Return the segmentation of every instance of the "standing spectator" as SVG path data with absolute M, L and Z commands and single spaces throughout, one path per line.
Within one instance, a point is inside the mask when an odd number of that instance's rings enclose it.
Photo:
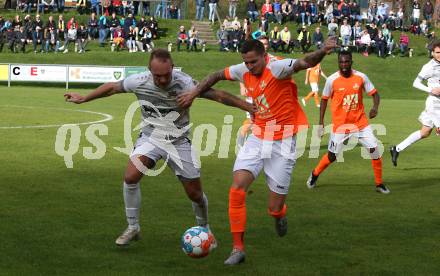
M 285 0 L 281 7 L 282 14 L 283 20 L 284 23 L 289 21 L 293 20 L 292 7 L 292 6 L 289 2 L 289 0 Z
M 93 11 L 89 19 L 88 20 L 87 26 L 88 28 L 88 33 L 90 37 L 90 39 L 94 40 L 95 39 L 98 37 L 98 21 L 94 12 Z
M 290 52 L 293 47 L 293 43 L 291 35 L 291 33 L 289 30 L 287 24 L 280 33 L 281 43 L 281 48 L 283 52 L 290 53 Z
M 202 21 L 204 16 L 205 2 L 207 0 L 196 0 L 196 20 Z
M 251 39 L 252 31 L 252 26 L 250 21 L 249 18 L 246 17 L 243 21 L 243 25 L 244 39 L 245 40 Z
M 353 44 L 354 46 L 358 45 L 362 34 L 362 29 L 361 25 L 359 21 L 356 21 L 352 29 Z
M 213 23 L 214 23 L 217 11 L 217 6 L 218 0 L 208 0 L 209 6 L 209 18 L 207 19 Z
M 47 54 L 50 51 L 54 51 L 56 54 L 58 51 L 59 46 L 60 48 L 60 41 L 58 38 L 57 32 L 55 29 L 51 28 L 49 28 L 48 30 L 47 28 L 45 39 L 45 49 Z
M 385 52 L 387 44 L 386 38 L 383 35 L 382 31 L 380 30 L 379 29 L 378 34 L 375 40 L 375 44 L 377 51 L 378 58 L 379 57 L 385 58 L 386 56 L 386 52 Z
M 96 15 L 99 19 L 100 15 L 101 9 L 101 0 L 90 0 L 91 6 L 91 12 L 96 14 Z
M 184 25 L 180 26 L 179 31 L 177 34 L 177 50 L 180 51 L 180 47 L 182 43 L 185 43 L 186 45 L 186 49 L 189 50 L 189 43 L 188 38 L 189 40 L 188 33 L 186 31 Z
M 259 26 L 264 33 L 268 33 L 269 27 L 269 21 L 263 16 L 261 16 L 259 24 Z
M 87 29 L 86 29 L 84 24 L 80 24 L 79 28 L 77 32 L 77 42 L 79 51 L 78 52 L 79 54 L 84 53 L 85 53 L 85 48 L 87 44 L 89 35 Z
M 251 22 L 257 21 L 256 20 L 256 19 L 259 15 L 258 8 L 255 2 L 255 0 L 249 0 L 247 4 L 247 13 Z
M 152 15 L 149 20 L 148 22 L 147 20 L 147 25 L 152 34 L 154 40 L 158 38 L 158 23 Z
M 412 6 L 412 24 L 414 25 L 418 25 L 420 21 L 420 14 L 421 6 L 418 0 L 414 0 Z
M 101 16 L 98 22 L 99 40 L 99 45 L 100 47 L 104 47 L 105 41 L 107 37 L 109 30 L 108 20 L 107 19 L 105 15 L 101 15 Z
M 400 52 L 400 56 L 403 57 L 407 55 L 407 53 L 409 46 L 409 38 L 407 34 L 402 31 L 401 32 L 399 42 Z
M 340 28 L 340 34 L 342 41 L 342 46 L 346 47 L 350 45 L 350 40 L 352 35 L 352 31 L 351 27 L 348 23 L 348 20 L 344 18 L 343 23 Z
M 315 30 L 315 31 L 312 36 L 312 44 L 316 46 L 317 49 L 321 49 L 323 45 L 324 41 L 324 38 L 322 33 L 320 27 L 317 27 Z
M 158 2 L 154 15 L 156 18 L 160 18 L 161 16 L 161 10 L 162 12 L 162 18 L 166 18 L 166 8 L 167 4 L 165 0 L 161 0 L 163 1 Z
M 402 8 L 399 8 L 399 9 L 396 15 L 396 29 L 403 29 L 404 19 L 404 12 Z
M 423 13 L 425 20 L 427 20 L 428 23 L 430 23 L 432 19 L 434 11 L 434 9 L 433 5 L 430 0 L 428 0 L 425 4 L 423 8 Z
M 231 18 L 235 18 L 236 14 L 237 7 L 239 0 L 229 0 L 229 17 Z
M 334 6 L 333 8 L 333 3 L 330 1 L 327 6 L 326 11 L 325 9 L 324 19 L 326 20 L 327 24 L 330 24 L 332 19 L 333 19 L 334 15 L 333 17 Z
M 393 53 L 394 47 L 394 40 L 393 36 L 391 32 L 390 31 L 387 37 L 386 36 L 386 41 L 387 45 L 388 55 L 392 55 L 390 56 L 394 57 Z
M 68 29 L 66 38 L 63 46 L 58 49 L 61 51 L 63 51 L 63 53 L 68 53 L 68 46 L 72 41 L 75 45 L 77 42 L 76 43 L 77 37 L 77 29 L 75 24 L 70 24 Z
M 265 0 L 265 5 L 264 3 L 261 9 L 261 15 L 270 22 L 272 22 L 274 18 L 274 14 L 273 7 L 271 3 L 271 0 Z
M 338 28 L 338 24 L 335 23 L 335 18 L 332 18 L 329 24 L 328 25 L 328 36 L 336 36 Z
M 278 30 L 278 26 L 275 26 L 273 30 L 270 32 L 269 39 L 271 48 L 275 51 L 273 52 L 277 52 L 278 49 L 281 45 L 281 40 L 280 31 Z

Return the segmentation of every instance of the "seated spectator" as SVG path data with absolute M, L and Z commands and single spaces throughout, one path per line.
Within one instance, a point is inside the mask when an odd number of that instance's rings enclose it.
M 144 26 L 139 32 L 140 37 L 141 35 L 142 46 L 142 50 L 143 52 L 147 51 L 150 52 L 152 51 L 154 46 L 152 42 L 152 33 L 148 27 L 146 26 Z
M 130 53 L 136 52 L 136 33 L 133 26 L 130 26 L 128 31 L 126 34 L 125 38 L 127 47 Z
M 388 55 L 390 55 L 394 57 L 393 53 L 394 47 L 394 40 L 393 36 L 391 32 L 389 32 L 389 33 L 386 37 L 386 41 L 387 45 Z
M 113 12 L 108 24 L 109 25 L 110 35 L 110 40 L 113 40 L 113 34 L 117 27 L 121 26 L 121 24 L 118 18 L 117 17 L 115 12 Z
M 264 33 L 267 33 L 269 30 L 269 22 L 266 18 L 262 16 L 260 19 L 259 26 L 258 24 L 259 28 L 261 28 Z
M 122 24 L 120 25 L 124 27 L 123 28 L 125 34 L 128 34 L 130 30 L 130 26 L 131 28 L 132 26 L 135 33 L 135 39 L 137 36 L 137 32 L 138 30 L 136 28 L 136 21 L 134 17 L 133 18 L 133 14 L 129 13 L 127 17 Z
M 320 27 L 317 27 L 312 35 L 312 44 L 316 46 L 317 49 L 321 49 L 321 46 L 322 48 L 324 42 L 324 38 L 322 33 L 320 29 Z
M 359 21 L 356 21 L 352 29 L 353 45 L 356 45 L 357 41 L 358 43 L 360 39 L 363 31 L 362 28 L 362 27 Z
M 117 26 L 113 33 L 113 37 L 112 50 L 113 52 L 114 50 L 118 51 L 124 48 L 125 42 L 125 35 L 124 31 L 121 26 Z
M 199 37 L 198 31 L 196 30 L 195 26 L 192 26 L 189 31 L 188 34 L 188 40 L 190 47 L 190 51 L 197 51 L 197 44 L 200 42 Z
M 65 20 L 64 22 L 63 16 L 61 13 L 58 17 L 57 28 L 57 35 L 59 39 L 65 39 L 66 34 L 67 30 L 67 26 L 65 24 Z
M 92 12 L 91 16 L 88 20 L 87 27 L 88 25 L 88 33 L 91 40 L 93 40 L 97 38 L 98 36 L 98 21 L 94 12 Z
M 180 47 L 182 43 L 185 43 L 186 45 L 186 49 L 189 50 L 189 39 L 188 34 L 186 31 L 184 26 L 180 26 L 179 31 L 177 34 L 177 50 L 180 51 Z
M 293 41 L 291 36 L 291 32 L 289 30 L 287 24 L 280 33 L 281 43 L 281 48 L 283 52 L 290 53 L 293 48 Z
M 172 4 L 173 5 L 170 5 L 168 10 L 169 14 L 169 18 L 174 19 L 178 19 L 179 17 L 179 10 L 177 6 Z
M 299 15 L 301 19 L 301 24 L 303 25 L 308 24 L 310 27 L 311 23 L 311 15 L 310 6 L 307 1 L 303 1 L 300 5 L 298 11 Z
M 229 33 L 229 39 L 230 43 L 229 48 L 233 50 L 238 52 L 242 43 L 244 39 L 244 35 L 242 30 L 236 25 L 234 25 L 234 30 L 230 32 Z
M 157 39 L 158 37 L 158 23 L 152 15 L 148 21 L 147 20 L 147 25 L 153 36 L 153 39 Z
M 425 35 L 426 37 L 429 32 L 428 23 L 427 25 L 427 20 L 422 20 L 421 24 L 420 25 L 420 34 L 424 35 L 424 37 Z
M 336 36 L 338 28 L 338 24 L 335 23 L 335 18 L 333 18 L 330 21 L 329 25 L 328 23 L 328 34 L 329 38 L 331 36 Z
M 90 0 L 91 8 L 91 13 L 95 13 L 98 18 L 100 17 L 101 7 L 101 0 Z
M 271 48 L 275 51 L 273 52 L 277 52 L 278 49 L 281 45 L 281 40 L 280 31 L 278 30 L 278 26 L 275 26 L 273 30 L 270 32 L 269 39 Z
M 25 12 L 29 14 L 32 12 L 32 8 L 35 7 L 36 9 L 36 5 L 37 5 L 35 0 L 26 0 L 22 12 Z
M 54 51 L 56 54 L 58 51 L 59 46 L 60 48 L 60 41 L 58 37 L 57 32 L 54 28 L 50 28 L 46 30 L 45 45 L 45 49 L 47 54 L 50 51 Z
M 371 39 L 370 35 L 366 29 L 365 29 L 362 34 L 360 38 L 359 45 L 362 52 L 363 50 L 363 55 L 366 56 L 370 55 L 369 54 L 370 49 L 371 45 Z
M 78 53 L 85 53 L 85 48 L 88 42 L 88 39 L 89 35 L 87 29 L 86 29 L 84 24 L 80 24 L 79 28 L 77 31 L 77 35 Z
M 134 13 L 134 8 L 133 1 L 122 1 L 122 12 L 124 16 L 128 14 L 129 13 Z M 145 6 L 148 4 L 144 3 Z
M 77 13 L 81 15 L 86 12 L 86 0 L 77 0 L 77 1 L 76 5 Z
M 231 31 L 233 30 L 233 26 L 232 26 L 231 22 L 230 22 L 228 17 L 226 17 L 223 22 L 222 24 L 224 27 L 226 31 Z
M 118 14 L 116 15 L 121 15 L 123 14 L 122 9 L 122 1 L 120 0 L 114 0 L 110 1 L 112 2 L 112 12 Z
M 75 24 L 70 24 L 70 28 L 68 29 L 64 44 L 63 46 L 58 49 L 61 51 L 65 50 L 64 51 L 63 53 L 68 53 L 68 46 L 72 41 L 75 45 L 76 44 L 77 36 L 77 29 Z
M 311 44 L 310 34 L 305 25 L 304 24 L 299 32 L 297 39 L 302 49 L 303 53 L 307 53 L 309 48 L 310 48 Z
M 258 39 L 262 36 L 266 36 L 266 32 L 264 32 L 264 29 L 263 31 L 262 26 L 260 26 L 258 30 L 254 31 L 251 36 L 252 36 L 252 39 Z
M 2 52 L 4 46 L 5 40 L 5 34 L 1 29 L 0 32 L 0 52 Z
M 348 20 L 344 18 L 343 23 L 340 28 L 340 34 L 342 41 L 342 46 L 345 47 L 349 46 L 352 33 L 352 31 L 351 27 L 348 23 Z
M 283 20 L 282 22 L 284 23 L 293 20 L 292 5 L 290 4 L 288 0 L 285 0 L 281 7 L 282 16 Z
M 70 20 L 69 20 L 67 24 L 67 28 L 68 30 L 71 29 L 71 26 L 74 26 L 74 29 L 77 30 L 78 28 L 78 22 L 76 21 L 74 16 L 72 16 Z
M 257 21 L 256 20 L 259 15 L 258 8 L 255 2 L 255 0 L 249 0 L 247 4 L 247 13 L 251 22 Z
M 220 47 L 220 51 L 229 51 L 229 36 L 228 31 L 226 31 L 223 24 L 217 32 L 217 37 Z
M 53 29 L 56 30 L 56 22 L 54 20 L 52 15 L 50 15 L 47 22 L 45 26 L 45 30 Z
M 231 22 L 232 29 L 236 30 L 235 29 L 236 25 L 240 30 L 241 28 L 241 24 L 237 16 L 233 18 L 235 19 L 232 21 Z
M 44 31 L 42 27 L 40 25 L 36 24 L 33 33 L 33 47 L 34 53 L 37 53 L 37 45 L 41 45 L 40 51 L 43 52 L 44 52 L 44 46 L 45 46 L 43 42 L 44 40 Z
M 274 18 L 274 14 L 273 7 L 271 3 L 271 0 L 265 0 L 265 2 L 262 6 L 261 11 L 261 15 L 270 22 L 273 22 Z
M 20 51 L 25 54 L 25 47 L 27 43 L 27 34 L 26 34 L 23 26 L 20 26 L 19 31 L 17 32 L 13 31 L 12 28 L 8 29 L 7 37 L 8 43 L 8 48 L 13 52 L 15 52 L 15 46 L 18 46 Z
M 409 46 L 409 38 L 407 34 L 402 31 L 400 35 L 399 44 L 400 49 L 400 53 L 401 57 L 403 57 L 407 55 Z
M 44 14 L 45 9 L 46 9 L 50 12 L 54 11 L 55 9 L 55 1 L 53 0 L 40 0 L 40 5 L 39 3 L 38 9 L 40 13 Z
M 281 0 L 275 0 L 273 4 L 273 15 L 276 22 L 278 22 L 278 24 L 282 24 L 283 18 L 282 11 L 281 7 L 282 5 L 280 1 Z

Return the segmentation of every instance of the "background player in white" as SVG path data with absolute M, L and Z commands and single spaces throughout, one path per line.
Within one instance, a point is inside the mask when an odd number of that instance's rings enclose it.
M 142 130 L 129 159 L 124 178 L 123 191 L 128 227 L 116 241 L 116 245 L 127 245 L 130 241 L 139 239 L 140 235 L 139 215 L 141 204 L 140 181 L 145 171 L 153 168 L 159 159 L 168 159 L 168 165 L 180 180 L 187 195 L 191 200 L 198 225 L 208 227 L 208 200 L 202 189 L 200 179 L 200 167 L 189 139 L 189 108 L 179 108 L 176 101 L 178 95 L 194 88 L 195 84 L 193 79 L 188 75 L 180 71 L 173 70 L 173 62 L 169 53 L 162 49 L 156 49 L 151 53 L 149 63 L 149 71 L 131 76 L 120 82 L 110 82 L 102 85 L 86 96 L 75 93 L 69 93 L 65 94 L 66 101 L 81 104 L 99 98 L 125 92 L 135 94 L 140 103 L 143 120 Z M 246 111 L 253 112 L 253 106 L 238 98 L 222 91 L 211 89 L 201 96 L 229 105 L 239 107 Z M 176 131 L 177 127 L 181 131 Z
M 414 87 L 429 94 L 428 95 L 425 105 L 425 110 L 419 115 L 419 120 L 422 125 L 421 129 L 414 132 L 399 144 L 395 146 L 391 146 L 390 151 L 393 165 L 397 167 L 397 160 L 400 152 L 421 139 L 429 137 L 434 127 L 438 136 L 440 133 L 440 41 L 438 41 L 433 44 L 432 51 L 432 59 L 422 67 L 422 69 L 413 83 Z M 427 81 L 427 86 L 423 84 L 423 81 Z

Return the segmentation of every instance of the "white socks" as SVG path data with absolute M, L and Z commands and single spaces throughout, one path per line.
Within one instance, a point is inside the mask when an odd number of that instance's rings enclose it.
M 193 211 L 194 211 L 196 217 L 196 221 L 199 226 L 206 226 L 208 223 L 208 200 L 205 194 L 203 192 L 203 200 L 201 205 L 200 203 L 200 205 L 195 202 L 192 202 Z
M 416 131 L 409 135 L 406 139 L 396 146 L 396 150 L 399 152 L 402 151 L 409 146 L 414 143 L 421 139 L 421 134 L 419 130 Z
M 128 184 L 124 182 L 123 187 L 123 191 L 125 207 L 127 220 L 129 229 L 140 229 L 139 222 L 139 217 L 141 201 L 141 194 L 140 187 L 139 183 L 135 184 Z

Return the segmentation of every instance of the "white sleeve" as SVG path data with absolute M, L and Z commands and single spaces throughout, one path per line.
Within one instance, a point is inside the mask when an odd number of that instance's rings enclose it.
M 245 64 L 243 63 L 235 65 L 225 68 L 224 73 L 225 71 L 225 75 L 228 80 L 231 80 L 243 82 L 243 76 L 248 70 Z
M 425 92 L 430 93 L 432 89 L 425 85 L 424 85 L 422 81 L 424 81 L 432 77 L 432 73 L 433 71 L 429 64 L 425 64 L 422 68 L 422 70 L 421 70 L 416 78 L 413 83 L 413 87 L 414 87 Z
M 285 59 L 279 60 L 269 63 L 269 67 L 271 71 L 273 76 L 278 79 L 283 79 L 290 78 L 291 76 L 294 72 L 294 65 L 297 60 L 295 59 L 290 59 L 289 58 Z
M 425 92 L 430 93 L 432 92 L 432 89 L 427 86 L 425 86 L 422 82 L 423 78 L 422 78 L 419 76 L 417 76 L 413 83 L 413 87 L 414 87 Z
M 331 97 L 333 90 L 332 86 L 333 84 L 333 78 L 328 77 L 326 81 L 323 90 L 322 94 L 322 98 L 327 99 Z
M 376 90 L 373 84 L 369 79 L 367 75 L 363 74 L 362 73 L 362 77 L 364 81 L 363 86 L 364 84 L 364 92 L 370 95 L 374 94 L 376 91 Z
M 124 92 L 134 92 L 139 85 L 140 81 L 140 77 L 139 74 L 134 74 L 121 81 L 121 87 L 122 87 Z

